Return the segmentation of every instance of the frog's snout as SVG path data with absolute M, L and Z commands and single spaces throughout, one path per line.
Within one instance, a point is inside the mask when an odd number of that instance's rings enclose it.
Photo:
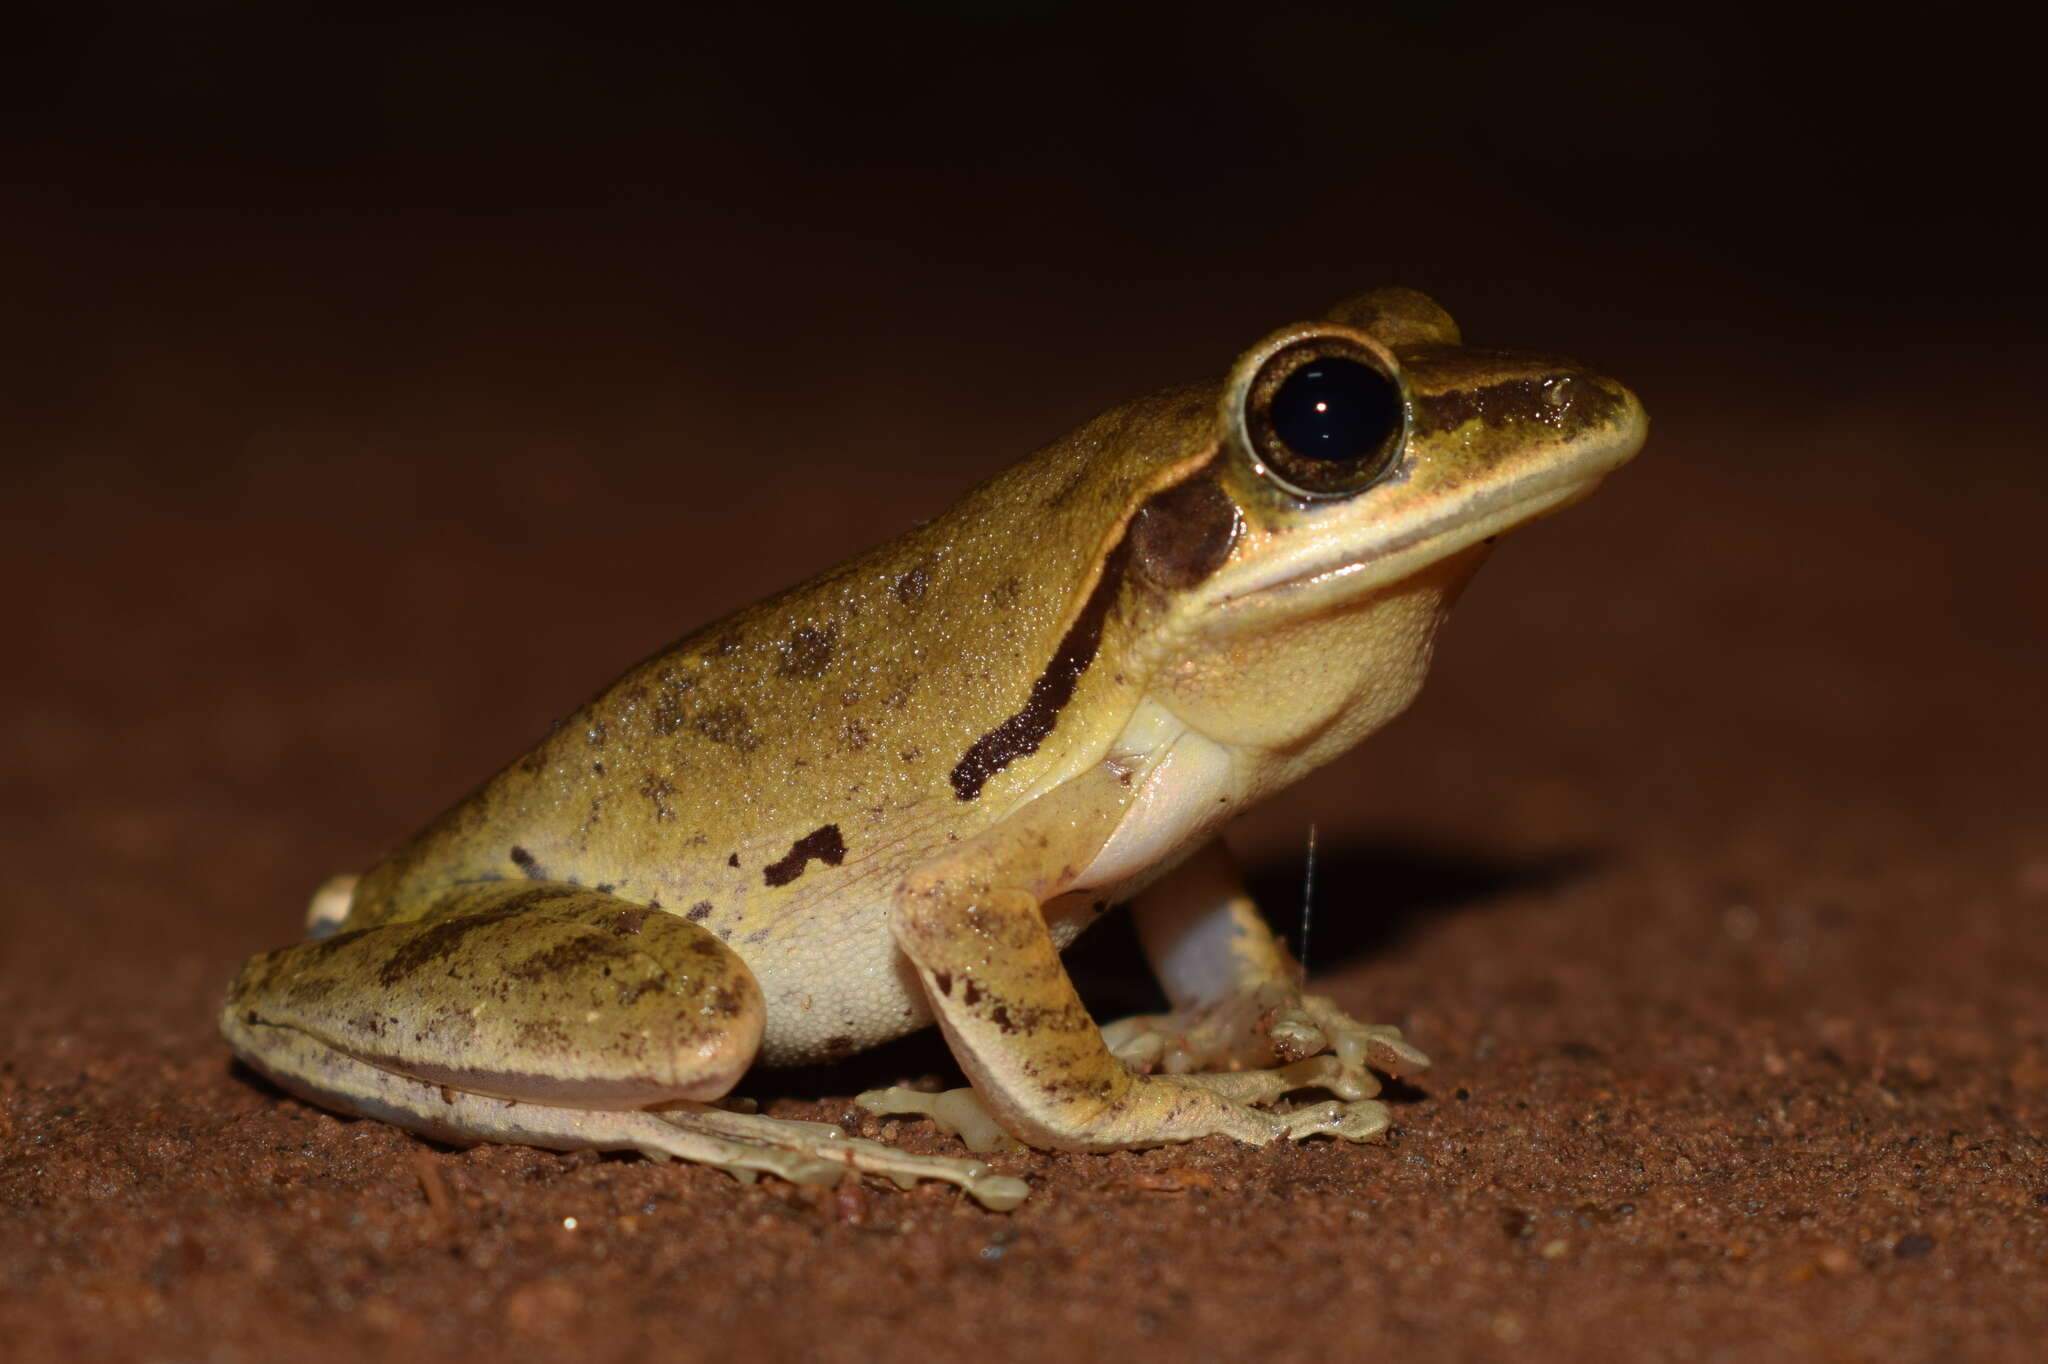
M 1612 409 L 1592 442 L 1596 447 L 1594 456 L 1599 472 L 1605 473 L 1625 463 L 1639 452 L 1646 440 L 1648 431 L 1648 414 L 1640 399 L 1631 389 L 1615 381 L 1602 378 L 1596 381 L 1612 395 Z

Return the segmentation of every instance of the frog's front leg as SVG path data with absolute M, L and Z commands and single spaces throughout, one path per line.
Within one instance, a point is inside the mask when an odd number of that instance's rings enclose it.
M 891 921 L 898 943 L 915 966 L 953 1051 L 995 1121 L 1032 1146 L 1072 1150 L 1110 1150 L 1227 1135 L 1249 1143 L 1322 1134 L 1361 1139 L 1386 1126 L 1380 1104 L 1324 1103 L 1282 1114 L 1261 1110 L 1199 1077 L 1138 1074 L 1112 1053 L 1065 972 L 1040 906 L 1064 888 L 1104 844 L 1130 800 L 1121 773 L 1106 763 L 1022 808 L 982 834 L 913 873 L 899 893 Z
M 1371 1066 L 1397 1075 L 1427 1068 L 1429 1059 L 1404 1039 L 1398 1026 L 1359 1024 L 1327 997 L 1303 992 L 1301 968 L 1266 925 L 1221 840 L 1213 840 L 1138 897 L 1133 906 L 1140 941 L 1174 1008 L 1170 1014 L 1123 1019 L 1103 1029 L 1113 1050 L 1135 1068 L 1171 1072 L 1240 1072 L 1239 1079 L 1217 1082 L 1229 1090 L 1254 1096 L 1296 1088 L 1321 1087 L 1349 1101 L 1369 1098 L 1381 1089 Z
M 930 1177 L 958 1184 L 990 1206 L 1013 1207 L 1026 1191 L 1020 1181 L 994 1176 L 979 1162 L 913 1156 L 853 1138 L 826 1124 L 780 1122 L 713 1106 L 751 1065 L 766 1020 L 761 991 L 744 963 L 713 935 L 685 919 L 567 884 L 497 883 L 454 889 L 424 918 L 340 933 L 254 958 L 231 986 L 221 1017 L 222 1030 L 244 1061 L 304 1098 L 458 1144 L 500 1140 L 557 1149 L 627 1149 L 710 1164 L 747 1177 L 762 1171 L 804 1184 L 835 1183 L 851 1169 L 885 1175 L 902 1183 Z

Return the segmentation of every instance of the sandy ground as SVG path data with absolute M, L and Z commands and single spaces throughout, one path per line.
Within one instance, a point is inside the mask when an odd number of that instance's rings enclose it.
M 1236 835 L 1281 923 L 1293 925 L 1305 826 L 1321 829 L 1313 976 L 1360 1015 L 1401 1022 L 1438 1065 L 1402 1088 L 1387 1143 L 999 1158 L 1035 1190 L 1013 1215 L 986 1213 L 947 1188 L 744 1186 L 707 1169 L 497 1147 L 454 1152 L 288 1099 L 231 1063 L 211 1024 L 218 993 L 241 957 L 292 938 L 310 886 L 371 856 L 510 755 L 616 670 L 704 619 L 849 554 L 1118 396 L 1205 372 L 1318 296 L 1243 278 L 1219 305 L 1067 321 L 1074 299 L 921 297 L 878 323 L 886 280 L 818 304 L 817 327 L 691 332 L 608 276 L 501 295 L 451 246 L 355 313 L 346 269 L 284 307 L 264 283 L 318 272 L 188 251 L 173 283 L 141 250 L 115 256 L 68 326 L 14 342 L 10 371 L 30 383 L 4 484 L 11 632 L 0 810 L 0 1336 L 7 1359 L 271 1360 L 316 1345 L 326 1357 L 873 1358 L 1520 1359 L 2033 1358 L 2048 1327 L 2048 835 L 2042 816 L 2041 478 L 2026 355 L 1983 346 L 1930 383 L 1910 353 L 1876 354 L 1847 332 L 1715 350 L 1667 319 L 1571 316 L 1500 339 L 1558 344 L 1638 385 L 1656 421 L 1650 449 L 1593 501 L 1504 544 L 1458 611 L 1416 710 L 1357 754 L 1247 818 Z M 751 1080 L 771 1112 L 839 1118 L 868 1084 L 953 1074 L 929 1037 L 829 1070 Z M 1106 1009 L 1144 1004 L 1128 941 L 1107 925 L 1076 961 Z M 922 1123 L 852 1121 L 917 1150 L 949 1148 Z M 445 299 L 430 316 L 394 316 L 397 296 Z M 1484 334 L 1485 294 L 1450 300 Z M 1007 325 L 961 335 L 1001 300 Z

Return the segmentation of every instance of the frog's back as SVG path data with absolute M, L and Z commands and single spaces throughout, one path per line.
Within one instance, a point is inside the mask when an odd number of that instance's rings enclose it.
M 1214 389 L 1168 391 L 1115 410 L 983 485 L 943 516 L 789 591 L 707 626 L 632 670 L 363 878 L 347 926 L 419 917 L 450 884 L 517 878 L 573 882 L 693 918 L 736 945 L 775 936 L 810 907 L 884 898 L 908 865 L 997 818 L 1049 771 L 1096 759 L 1121 722 L 1117 705 L 1086 704 L 1090 693 L 1125 681 L 1062 658 L 1139 490 L 1202 454 L 1212 432 Z M 1079 705 L 1033 720 L 1047 732 L 1007 745 L 1050 667 L 1078 664 Z

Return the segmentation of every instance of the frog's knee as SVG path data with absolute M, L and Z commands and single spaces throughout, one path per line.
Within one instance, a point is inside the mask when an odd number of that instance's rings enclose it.
M 471 1093 L 532 1102 L 618 1109 L 677 1099 L 707 1100 L 723 1095 L 753 1062 L 766 1015 L 758 985 L 741 960 L 712 935 L 682 918 L 573 887 L 526 884 L 493 895 L 465 889 L 457 912 L 315 940 L 253 960 L 230 989 L 222 1027 L 244 1058 L 269 1071 L 271 1060 L 301 1053 L 305 1037 L 375 1068 Z

